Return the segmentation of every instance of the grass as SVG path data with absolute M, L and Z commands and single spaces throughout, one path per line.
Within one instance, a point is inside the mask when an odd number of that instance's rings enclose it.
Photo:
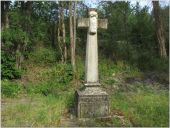
M 33 60 L 29 61 L 29 60 L 24 64 L 27 69 L 21 80 L 13 81 L 2 81 L 2 87 L 4 90 L 2 97 L 3 102 L 7 103 L 1 111 L 2 117 L 2 126 L 11 127 L 13 126 L 18 127 L 30 126 L 35 127 L 41 127 L 60 126 L 62 116 L 68 111 L 69 107 L 74 105 L 74 93 L 77 87 L 73 84 L 75 84 L 72 78 L 72 73 L 70 64 L 57 64 L 53 62 L 54 54 L 46 51 L 46 55 L 43 56 L 40 61 L 44 61 L 48 54 L 52 54 L 50 61 L 54 64 L 44 65 L 49 61 L 45 61 L 41 66 L 41 63 L 36 64 L 34 61 L 36 58 L 35 54 L 30 56 L 33 56 Z M 92 125 L 101 126 L 117 126 L 115 127 L 124 126 L 134 126 L 139 127 L 146 126 L 155 127 L 153 126 L 162 127 L 168 127 L 169 118 L 168 117 L 169 109 L 168 90 L 154 87 L 146 84 L 130 85 L 128 90 L 121 82 L 120 79 L 123 79 L 123 77 L 139 77 L 143 75 L 137 68 L 133 67 L 122 61 L 115 63 L 111 61 L 107 60 L 99 59 L 99 67 L 100 81 L 105 88 L 109 88 L 111 98 L 110 100 L 111 114 L 113 117 L 108 122 L 107 120 L 98 122 L 92 123 Z M 77 66 L 77 77 L 80 84 L 80 81 L 84 80 L 84 62 L 78 57 Z M 19 89 L 15 88 L 16 85 Z M 11 97 L 10 94 L 14 94 Z M 25 100 L 24 102 L 21 100 Z
M 120 93 L 120 92 L 113 95 L 112 94 L 111 101 L 111 105 L 112 111 L 116 110 L 120 113 L 124 113 L 123 114 L 128 121 L 130 123 L 125 124 L 125 127 L 127 124 L 127 126 L 146 127 L 168 127 L 169 117 L 168 113 L 169 115 L 168 91 L 166 90 L 161 90 L 163 91 L 155 92 L 150 92 L 142 91 L 138 93 L 134 92 L 124 92 Z M 117 122 L 115 119 L 113 123 L 115 123 Z M 122 124 L 119 125 L 122 126 Z
M 73 93 L 69 92 L 71 93 L 63 93 L 59 95 L 55 96 L 54 95 L 50 95 L 46 97 L 38 94 L 35 94 L 31 96 L 27 97 L 27 99 L 32 99 L 26 102 L 28 103 L 22 103 L 22 102 L 11 105 L 6 106 L 2 112 L 2 126 L 7 127 L 13 127 L 11 126 L 20 127 L 30 126 L 32 127 L 57 126 L 60 124 L 60 120 L 62 116 L 66 110 L 72 103 L 74 96 L 73 98 Z M 17 102 L 18 99 L 13 98 L 15 99 L 12 100 Z

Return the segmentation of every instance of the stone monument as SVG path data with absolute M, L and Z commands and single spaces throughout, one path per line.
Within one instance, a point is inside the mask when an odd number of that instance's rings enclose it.
M 98 74 L 98 53 L 97 34 L 97 30 L 98 28 L 102 28 L 107 29 L 107 19 L 98 19 L 98 15 L 95 9 L 89 9 L 89 18 L 82 18 L 78 20 L 78 27 L 87 27 L 88 29 L 87 35 L 86 54 L 85 73 L 85 81 L 84 88 L 76 92 L 77 108 L 77 114 L 78 118 L 88 118 L 95 117 L 93 118 L 100 117 L 107 117 L 109 114 L 109 100 L 108 95 L 100 86 Z

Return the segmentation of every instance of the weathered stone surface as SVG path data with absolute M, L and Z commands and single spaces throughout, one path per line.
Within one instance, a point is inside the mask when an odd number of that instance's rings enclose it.
M 78 90 L 76 94 L 77 100 L 77 116 L 80 118 L 86 118 L 101 117 L 105 117 L 109 115 L 109 98 L 108 94 L 99 87 L 87 87 L 83 90 L 79 91 Z
M 89 27 L 89 18 L 82 18 L 78 19 L 78 27 L 83 27 L 81 28 L 85 27 Z
M 98 19 L 98 15 L 97 13 L 93 8 L 90 12 L 89 10 L 89 18 L 80 18 L 78 21 L 78 27 L 88 27 L 87 37 L 86 52 L 86 56 L 85 73 L 85 81 L 88 83 L 95 83 L 92 85 L 97 85 L 97 84 L 99 80 L 98 75 L 98 51 L 97 34 L 97 30 L 98 28 L 102 28 L 106 29 L 107 27 L 107 19 Z M 90 86 L 92 84 L 87 84 L 87 86 Z
M 89 18 L 83 18 L 78 20 L 78 27 L 88 27 L 87 37 L 86 54 L 85 74 L 85 88 L 76 92 L 77 106 L 77 116 L 80 118 L 88 118 L 95 117 L 93 118 L 100 117 L 105 117 L 109 115 L 109 101 L 108 94 L 99 87 L 100 83 L 99 84 L 98 69 L 98 52 L 97 33 L 97 28 L 107 28 L 107 20 L 105 19 L 99 19 L 98 21 L 98 16 L 96 11 L 93 9 L 92 8 L 89 12 Z
M 90 87 L 100 86 L 101 84 L 98 82 L 87 82 L 83 85 Z
M 98 28 L 107 29 L 107 25 L 108 21 L 107 19 L 98 19 Z

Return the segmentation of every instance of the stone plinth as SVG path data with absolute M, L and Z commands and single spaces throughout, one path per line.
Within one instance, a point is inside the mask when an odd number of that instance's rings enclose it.
M 77 114 L 78 118 L 93 118 L 107 117 L 109 114 L 109 99 L 108 94 L 99 87 L 84 87 L 86 88 L 82 90 L 78 90 L 76 93 L 77 103 Z

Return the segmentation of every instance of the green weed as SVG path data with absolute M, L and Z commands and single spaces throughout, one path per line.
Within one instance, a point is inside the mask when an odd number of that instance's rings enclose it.
M 57 60 L 56 56 L 56 52 L 51 48 L 37 47 L 39 48 L 35 49 L 32 53 L 30 53 L 28 57 L 29 57 L 29 61 L 34 62 L 32 63 L 36 63 L 36 65 L 49 64 L 53 63 L 54 64 Z
M 126 116 L 124 117 L 127 117 L 132 124 L 132 125 L 137 127 L 141 126 L 150 127 L 156 127 L 154 126 L 161 127 L 167 127 L 169 118 L 168 115 L 169 108 L 168 101 L 168 92 L 166 91 L 162 91 L 155 93 L 151 93 L 143 91 L 139 92 L 141 93 L 119 93 L 112 95 L 112 99 L 111 101 L 112 105 L 111 106 L 114 111 L 114 109 L 118 110 Z
M 59 95 L 56 96 L 52 95 L 45 97 L 41 95 L 37 94 L 32 95 L 32 100 L 27 103 L 18 103 L 17 105 L 7 106 L 2 110 L 2 118 L 3 116 L 2 125 L 4 127 L 9 127 L 13 126 L 18 127 L 24 127 L 28 126 L 37 127 L 42 127 L 47 126 L 45 127 L 54 126 L 58 126 L 60 123 L 61 116 L 63 115 L 65 109 L 69 107 L 69 106 L 73 100 L 73 94 L 75 94 L 71 92 L 69 93 L 63 93 Z M 12 100 L 16 100 L 18 99 L 14 99 Z
M 21 91 L 22 90 L 21 85 L 17 84 L 19 83 L 8 81 L 10 80 L 2 80 L 1 83 L 2 86 L 1 87 L 2 97 L 16 97 Z

